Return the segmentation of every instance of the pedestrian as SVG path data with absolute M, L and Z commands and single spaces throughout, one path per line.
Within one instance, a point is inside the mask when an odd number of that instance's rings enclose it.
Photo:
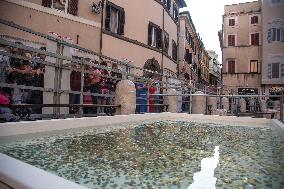
M 140 113 L 146 113 L 147 111 L 147 94 L 148 90 L 146 85 L 142 82 L 138 80 L 139 81 L 135 82 L 136 90 L 136 104 L 138 104 L 138 106 L 136 106 L 137 112 Z
M 1 53 L 0 58 L 0 82 L 5 82 L 8 74 L 8 70 L 11 68 L 9 60 L 9 57 L 5 55 L 2 55 Z M 0 52 L 7 53 L 8 53 L 7 47 L 2 45 L 1 46 Z
M 81 72 L 76 70 L 73 70 L 70 75 L 70 88 L 72 92 L 80 92 L 81 90 Z M 70 104 L 80 104 L 80 94 L 70 94 L 69 101 Z M 72 107 L 71 109 L 70 107 L 70 113 L 78 113 L 79 109 L 79 108 L 75 107 L 77 108 Z M 73 67 L 80 70 L 80 65 L 77 65 Z
M 20 119 L 17 116 L 13 115 L 12 111 L 9 107 L 10 103 L 10 100 L 8 95 L 2 92 L 0 92 L 0 114 L 4 116 L 0 116 L 2 117 L 0 118 L 4 120 L 4 122 L 17 121 Z
M 92 70 L 91 68 L 92 72 L 89 77 L 90 81 L 90 85 L 89 88 L 91 93 L 99 94 L 100 92 L 100 85 L 101 77 L 101 73 L 98 68 L 93 68 Z M 96 95 L 92 95 L 93 104 L 99 105 L 98 104 L 98 96 Z M 97 107 L 94 107 L 93 109 L 93 113 L 95 114 L 99 113 L 97 111 Z
M 153 81 L 151 80 L 150 79 L 148 87 L 149 101 L 149 112 L 153 113 L 154 111 L 155 113 L 155 106 L 152 104 L 155 104 L 154 98 L 156 97 L 152 94 L 155 94 L 156 92 L 156 87 L 154 85 Z

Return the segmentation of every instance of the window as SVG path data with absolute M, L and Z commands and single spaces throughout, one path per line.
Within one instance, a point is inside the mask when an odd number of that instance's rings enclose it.
M 281 29 L 279 28 L 272 28 L 272 41 L 280 41 L 281 39 L 280 40 L 281 36 Z
M 251 60 L 250 63 L 250 73 L 258 73 L 258 60 Z
M 272 28 L 268 30 L 268 43 L 275 42 L 284 42 L 284 28 Z
M 185 27 L 185 37 L 188 42 L 189 35 L 188 30 L 188 29 L 189 28 Z
M 176 62 L 177 60 L 177 45 L 175 41 L 173 39 L 172 44 L 172 57 Z
M 186 62 L 189 64 L 192 64 L 192 53 L 189 53 L 189 49 L 185 49 L 185 57 L 184 57 Z
M 235 35 L 228 35 L 228 46 L 235 46 Z
M 174 5 L 173 6 L 173 17 L 176 22 L 178 22 L 179 14 L 178 8 Z
M 162 48 L 162 31 L 160 27 L 152 23 L 149 23 L 148 28 L 148 45 L 160 49 Z
M 164 3 L 168 10 L 170 11 L 171 9 L 171 0 L 164 0 Z
M 188 31 L 186 27 L 186 39 L 188 43 L 191 47 L 193 50 L 192 44 L 193 46 L 193 43 L 191 35 Z
M 164 31 L 164 51 L 167 55 L 168 54 L 169 44 L 169 34 L 168 33 Z
M 281 64 L 281 69 L 280 74 L 281 72 L 281 78 L 284 78 L 284 63 Z
M 105 29 L 112 32 L 120 35 L 124 35 L 125 16 L 125 14 L 124 9 L 111 3 L 107 3 L 106 8 L 106 14 L 105 25 Z
M 68 3 L 66 2 L 69 0 L 52 0 L 52 8 L 57 9 L 62 11 L 67 12 L 67 7 Z
M 271 79 L 279 78 L 280 69 L 279 71 L 279 69 L 280 63 L 271 63 L 269 64 L 268 65 L 268 77 Z
M 51 8 L 59 10 L 76 16 L 78 11 L 78 0 L 42 0 L 42 6 Z
M 259 45 L 259 33 L 253 33 L 255 34 L 251 34 L 251 45 Z
M 229 26 L 235 26 L 235 19 L 229 19 Z
M 228 63 L 228 74 L 234 74 L 235 72 L 235 60 L 229 60 Z
M 258 24 L 258 16 L 252 16 L 251 19 L 251 24 Z

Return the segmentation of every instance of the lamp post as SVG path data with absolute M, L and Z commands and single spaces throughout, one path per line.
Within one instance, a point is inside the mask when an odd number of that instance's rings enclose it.
M 284 97 L 284 90 L 283 88 L 281 92 L 280 105 L 280 118 L 281 122 L 284 122 L 283 118 L 284 114 L 283 116 L 284 112 L 283 113 L 284 109 L 283 111 Z

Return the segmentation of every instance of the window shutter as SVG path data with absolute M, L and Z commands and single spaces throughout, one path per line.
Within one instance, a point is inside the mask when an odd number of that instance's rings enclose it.
M 165 30 L 164 32 L 164 52 L 168 54 L 169 42 L 169 35 Z
M 251 45 L 255 45 L 255 34 L 251 34 Z
M 255 16 L 255 23 L 258 23 L 258 16 Z
M 274 63 L 273 62 L 271 71 L 272 73 L 272 78 L 279 78 L 279 74 L 280 70 L 279 71 L 280 63 Z
M 47 7 L 49 7 L 50 9 L 52 2 L 52 0 L 42 0 L 42 6 Z
M 148 26 L 148 45 L 151 46 L 152 42 L 152 38 L 151 34 L 152 30 L 152 26 L 150 23 Z
M 118 14 L 119 14 L 118 17 L 119 21 L 118 26 L 118 34 L 123 35 L 124 35 L 124 31 L 125 19 L 125 14 L 124 10 L 120 10 Z
M 177 7 L 175 6 L 174 5 L 175 13 L 175 17 L 176 23 L 178 21 L 179 15 L 179 11 Z
M 189 53 L 189 64 L 192 64 L 192 53 Z
M 167 0 L 167 7 L 170 12 L 171 9 L 171 0 Z
M 175 46 L 174 41 L 172 41 L 172 57 L 174 60 L 174 54 L 175 48 L 174 50 Z
M 105 29 L 109 31 L 110 31 L 110 24 L 111 10 L 111 6 L 108 4 L 106 4 L 106 12 L 105 25 Z
M 176 62 L 177 60 L 177 46 L 175 41 L 172 41 L 172 57 Z
M 189 50 L 187 49 L 185 49 L 185 57 L 184 57 L 186 62 L 188 62 L 188 54 Z
M 165 6 L 167 6 L 167 0 L 163 0 Z
M 235 61 L 231 61 L 233 60 L 229 61 L 228 62 L 228 73 L 231 74 L 235 73 Z
M 272 77 L 272 64 L 270 64 L 272 63 L 268 64 L 268 78 L 271 79 Z
M 259 45 L 259 33 L 256 33 L 255 36 L 255 41 L 256 45 Z
M 157 48 L 160 49 L 162 48 L 162 32 L 161 28 L 157 28 L 156 32 L 157 30 L 157 36 L 156 40 Z
M 228 46 L 235 46 L 235 35 L 229 35 L 228 38 Z
M 284 27 L 279 29 L 281 30 L 281 42 L 284 42 Z
M 272 29 L 270 29 L 272 28 L 268 29 L 268 33 L 267 37 L 268 43 L 271 43 L 272 39 Z
M 281 66 L 281 78 L 284 78 L 284 63 L 282 63 Z
M 68 13 L 73 15 L 76 16 L 78 15 L 78 0 L 69 0 L 68 3 L 69 1 L 68 8 Z

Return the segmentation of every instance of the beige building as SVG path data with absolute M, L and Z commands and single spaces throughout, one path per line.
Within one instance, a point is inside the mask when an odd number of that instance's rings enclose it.
M 184 75 L 184 78 L 191 81 L 194 88 L 203 89 L 208 85 L 209 81 L 209 62 L 210 58 L 205 48 L 201 39 L 196 31 L 194 24 L 188 11 L 180 12 L 180 21 L 179 44 L 179 67 L 180 73 Z
M 278 92 L 273 89 L 280 87 L 284 87 L 284 0 L 262 0 L 262 18 L 263 28 L 262 26 L 263 39 L 262 60 L 263 58 L 262 67 L 262 77 L 263 91 L 267 94 L 274 94 Z
M 92 4 L 93 0 L 86 0 L 78 2 L 78 0 L 61 1 L 41 0 L 2 0 L 0 3 L 0 17 L 5 20 L 14 22 L 14 23 L 42 33 L 48 34 L 53 32 L 63 37 L 66 37 L 72 39 L 73 43 L 78 44 L 84 47 L 92 50 L 96 52 L 100 52 L 100 30 L 101 26 L 100 21 L 100 16 L 92 13 L 90 5 Z M 46 43 L 46 41 L 34 35 L 27 35 L 27 33 L 5 26 L 1 25 L 0 34 L 24 39 L 30 41 Z M 58 3 L 63 2 L 65 3 Z
M 261 5 L 261 1 L 254 1 L 254 2 L 226 5 L 225 7 L 223 19 L 223 34 L 222 38 L 223 64 L 222 73 L 223 85 L 223 94 L 261 94 L 261 79 L 262 57 L 262 26 Z
M 177 55 L 178 39 L 177 41 L 178 31 L 178 22 L 179 18 L 178 9 L 186 6 L 184 0 L 142 0 L 133 0 L 129 1 L 121 0 L 113 0 L 108 2 L 107 0 L 103 15 L 103 32 L 102 39 L 103 43 L 102 48 L 102 53 L 120 60 L 126 59 L 128 61 L 133 61 L 136 66 L 142 67 L 168 75 L 172 75 L 177 76 L 177 68 L 178 62 Z
M 76 44 L 101 54 L 109 56 L 118 60 L 122 60 L 139 67 L 153 70 L 158 72 L 176 76 L 178 63 L 178 31 L 179 9 L 186 6 L 184 0 L 133 0 L 129 1 L 121 0 L 67 0 L 63 1 L 59 0 L 2 0 L 0 3 L 0 14 L 1 18 L 46 34 L 52 32 L 71 39 Z M 44 40 L 8 27 L 1 27 L 0 34 L 37 42 L 46 43 Z

